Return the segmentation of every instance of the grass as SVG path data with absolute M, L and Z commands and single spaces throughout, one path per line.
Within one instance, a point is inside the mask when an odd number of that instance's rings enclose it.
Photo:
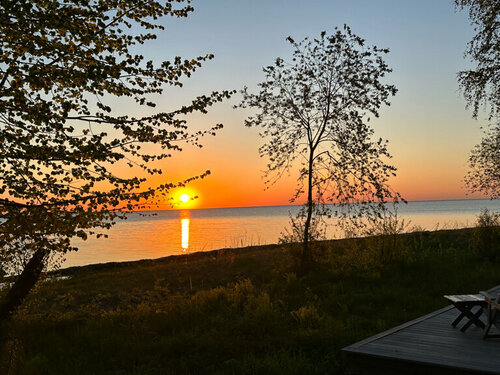
M 426 232 L 368 238 L 320 242 L 315 247 L 316 269 L 308 276 L 298 278 L 295 272 L 295 246 L 264 246 L 222 250 L 156 260 L 89 266 L 58 271 L 58 275 L 71 275 L 70 279 L 40 283 L 11 326 L 11 339 L 3 347 L 3 364 L 12 359 L 10 374 L 28 375 L 43 374 L 346 374 L 349 366 L 339 349 L 359 340 L 442 307 L 446 304 L 442 294 L 475 292 L 500 284 L 499 266 L 474 245 L 478 233 L 474 228 L 448 231 Z

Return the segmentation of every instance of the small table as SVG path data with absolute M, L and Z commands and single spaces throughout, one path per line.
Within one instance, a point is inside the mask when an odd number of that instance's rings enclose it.
M 484 295 L 480 294 L 470 294 L 468 295 L 446 295 L 443 297 L 447 299 L 460 311 L 460 315 L 451 323 L 454 327 L 465 317 L 469 319 L 460 330 L 464 332 L 473 324 L 482 329 L 485 329 L 485 325 L 480 319 L 481 314 L 482 315 L 487 304 L 486 300 Z M 480 307 L 476 312 L 473 312 L 473 308 L 476 306 Z

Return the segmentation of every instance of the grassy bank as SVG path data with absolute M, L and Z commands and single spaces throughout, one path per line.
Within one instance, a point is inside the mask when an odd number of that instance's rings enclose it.
M 443 294 L 473 292 L 500 284 L 499 266 L 476 245 L 477 230 L 464 230 L 425 232 L 393 236 L 321 242 L 314 249 L 317 265 L 315 271 L 306 277 L 297 277 L 295 262 L 297 249 L 292 245 L 285 247 L 275 245 L 217 251 L 146 261 L 89 266 L 59 271 L 59 275 L 72 276 L 68 280 L 41 282 L 11 327 L 12 340 L 4 346 L 4 365 L 7 357 L 12 364 L 11 374 L 305 374 L 348 373 L 348 365 L 340 352 L 341 347 L 444 306 Z

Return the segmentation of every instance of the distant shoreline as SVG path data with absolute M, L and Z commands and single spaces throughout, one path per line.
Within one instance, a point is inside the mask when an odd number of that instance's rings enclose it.
M 303 204 L 286 204 L 268 205 L 246 206 L 237 206 L 215 207 L 191 208 L 161 208 L 148 210 L 144 210 L 132 211 L 135 212 L 141 212 L 164 211 L 183 211 L 190 210 L 188 211 L 201 210 L 207 210 L 230 209 L 260 208 L 272 207 L 276 208 L 283 207 L 289 207 L 291 206 L 296 207 L 304 205 Z M 437 202 L 444 202 L 467 201 L 492 201 L 498 199 L 488 198 L 465 198 L 463 199 L 441 199 L 419 200 L 408 200 L 407 203 Z M 390 201 L 386 203 L 391 203 Z

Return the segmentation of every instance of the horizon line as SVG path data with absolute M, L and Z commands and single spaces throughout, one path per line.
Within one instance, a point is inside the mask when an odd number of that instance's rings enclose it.
M 245 206 L 233 206 L 215 207 L 193 208 L 159 208 L 155 209 L 141 210 L 142 211 L 174 211 L 197 210 L 220 209 L 224 209 L 253 208 L 276 207 L 297 206 L 301 206 L 305 204 L 277 204 L 275 205 L 267 205 Z M 406 203 L 431 202 L 459 201 L 485 200 L 495 200 L 499 198 L 466 198 L 464 199 L 440 199 L 418 200 L 406 200 Z M 402 200 L 399 202 L 405 204 Z M 385 203 L 391 203 L 390 201 Z M 334 202 L 329 204 L 335 204 Z

